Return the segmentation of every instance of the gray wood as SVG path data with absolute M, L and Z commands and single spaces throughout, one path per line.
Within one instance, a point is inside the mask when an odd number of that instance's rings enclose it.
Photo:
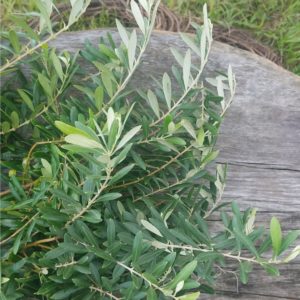
M 218 146 L 221 150 L 219 163 L 229 163 L 228 179 L 224 199 L 238 201 L 242 208 L 251 207 L 259 208 L 257 215 L 258 223 L 268 226 L 272 214 L 278 216 L 282 222 L 283 230 L 300 229 L 300 78 L 265 59 L 249 52 L 244 51 L 216 41 L 213 46 L 209 62 L 204 75 L 211 74 L 216 70 L 225 71 L 230 63 L 236 75 L 238 85 L 234 102 L 228 113 L 222 126 Z M 221 277 L 217 285 L 219 293 L 224 295 L 208 296 L 203 299 L 259 299 L 263 300 L 276 299 L 300 299 L 300 258 L 292 263 L 281 267 L 281 277 L 270 277 L 258 267 L 250 277 L 249 285 L 239 285 L 239 293 L 236 292 L 236 281 L 234 277 L 227 274 Z M 141 66 L 137 71 L 133 81 L 146 88 L 152 84 L 151 76 L 157 77 L 169 70 L 174 61 L 168 48 L 173 47 L 183 50 L 187 48 L 176 33 L 155 32 Z M 72 52 L 82 49 L 85 40 L 87 39 L 96 44 L 100 37 L 110 31 L 115 39 L 119 40 L 114 30 L 94 30 L 71 33 L 64 33 L 51 44 L 61 50 L 68 50 Z M 214 215 L 211 222 L 216 231 L 218 227 L 218 218 Z

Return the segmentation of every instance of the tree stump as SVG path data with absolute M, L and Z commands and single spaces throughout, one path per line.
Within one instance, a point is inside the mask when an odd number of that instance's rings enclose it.
M 228 163 L 228 177 L 224 200 L 236 200 L 242 208 L 253 207 L 258 208 L 257 217 L 258 223 L 268 226 L 271 216 L 276 215 L 282 223 L 283 230 L 300 229 L 300 78 L 269 61 L 252 53 L 218 42 L 214 42 L 209 61 L 206 68 L 204 76 L 219 71 L 225 71 L 230 63 L 236 76 L 237 82 L 237 89 L 234 101 L 226 116 L 222 126 L 218 144 L 220 151 L 219 163 Z M 235 276 L 228 272 L 218 281 L 217 288 L 219 295 L 208 297 L 206 299 L 300 299 L 300 257 L 289 264 L 279 268 L 281 273 L 280 277 L 270 277 L 259 267 L 255 267 L 247 285 L 237 284 Z M 170 51 L 170 47 L 186 51 L 186 46 L 181 40 L 178 34 L 156 31 L 153 35 L 148 49 L 138 70 L 133 79 L 134 84 L 143 88 L 149 87 L 152 81 L 151 76 L 162 76 L 163 72 L 170 71 L 172 64 L 176 64 Z M 109 29 L 64 33 L 50 44 L 60 50 L 66 50 L 73 52 L 83 49 L 85 39 L 97 45 L 100 37 L 110 32 L 115 40 L 119 40 L 117 32 Z M 215 226 L 218 216 L 210 222 Z

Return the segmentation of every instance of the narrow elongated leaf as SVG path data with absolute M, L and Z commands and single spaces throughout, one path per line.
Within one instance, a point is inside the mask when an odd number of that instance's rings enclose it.
M 196 292 L 188 294 L 187 294 L 179 297 L 178 300 L 195 300 L 199 299 L 200 295 L 200 292 Z
M 117 172 L 112 178 L 109 183 L 111 186 L 114 183 L 118 182 L 121 179 L 127 174 L 131 171 L 134 166 L 134 164 L 131 164 L 127 166 Z
M 124 146 L 139 132 L 141 128 L 140 124 L 139 126 L 137 126 L 128 131 L 122 138 L 118 144 L 116 148 L 116 151 L 120 149 Z
M 19 53 L 21 49 L 21 45 L 19 41 L 19 39 L 15 31 L 14 30 L 10 30 L 9 33 L 9 40 L 14 49 L 16 53 Z
M 200 49 L 201 65 L 203 66 L 204 62 L 205 64 L 206 52 L 206 33 L 203 29 L 202 35 L 201 33 Z
M 73 3 L 71 11 L 69 17 L 68 24 L 69 26 L 76 22 L 77 19 L 81 11 L 83 10 L 84 6 L 84 0 L 74 0 Z
M 52 92 L 50 82 L 43 74 L 39 73 L 38 76 L 38 78 L 39 82 L 48 96 L 51 96 L 52 94 Z
M 141 224 L 149 231 L 161 237 L 162 237 L 162 234 L 161 233 L 156 227 L 146 220 L 141 220 Z
M 24 90 L 19 89 L 17 90 L 22 99 L 25 103 L 30 109 L 32 111 L 34 111 L 34 107 L 30 98 Z
M 22 232 L 18 234 L 17 237 L 14 242 L 13 247 L 13 253 L 16 255 L 18 252 L 20 246 L 21 240 L 23 236 L 23 232 Z
M 294 230 L 296 231 L 289 232 L 283 239 L 281 245 L 280 252 L 279 254 L 283 252 L 297 239 L 300 234 L 300 230 Z
M 108 242 L 110 245 L 114 242 L 115 238 L 116 230 L 114 220 L 110 218 L 107 222 L 107 238 Z
M 266 272 L 272 276 L 279 276 L 280 274 L 278 268 L 270 264 L 266 263 L 262 263 L 261 265 L 265 270 Z
M 91 138 L 91 136 L 89 135 L 84 131 L 78 128 L 72 126 L 60 121 L 55 121 L 55 126 L 61 131 L 65 134 L 68 135 L 72 134 L 76 134 L 84 136 L 88 138 Z
M 169 75 L 166 73 L 164 73 L 163 78 L 163 82 L 162 80 L 163 86 L 163 90 L 166 102 L 169 109 L 171 108 L 171 81 Z
M 300 247 L 299 245 L 295 247 L 291 252 L 284 260 L 285 263 L 287 263 L 293 260 L 300 255 Z
M 102 108 L 103 102 L 104 93 L 103 88 L 102 86 L 98 86 L 95 91 L 94 97 L 95 99 L 95 104 L 98 110 L 100 110 Z
M 171 52 L 179 65 L 182 67 L 183 67 L 184 58 L 183 58 L 182 54 L 181 54 L 175 49 L 171 48 Z
M 104 150 L 103 146 L 99 143 L 83 135 L 79 134 L 70 134 L 65 137 L 65 141 L 71 144 L 72 144 L 83 147 L 83 148 L 98 149 Z
M 186 53 L 183 63 L 183 80 L 185 88 L 186 90 L 189 86 L 189 82 L 191 66 L 191 53 L 189 49 Z
M 144 8 L 145 11 L 149 14 L 150 11 L 148 10 L 150 9 L 149 4 L 147 0 L 139 0 L 140 5 Z
M 126 47 L 127 48 L 128 48 L 129 40 L 127 32 L 123 25 L 121 24 L 119 20 L 116 19 L 116 25 L 120 36 L 123 42 Z
M 190 277 L 194 271 L 197 266 L 197 262 L 198 261 L 194 260 L 184 266 L 180 271 L 169 284 L 167 284 L 166 288 L 169 289 L 173 290 L 177 285 L 179 282 L 184 281 Z
M 146 165 L 141 156 L 137 153 L 132 150 L 131 149 L 131 153 L 130 151 L 132 157 L 134 160 L 137 166 L 139 166 L 141 169 L 146 170 Z
M 160 115 L 158 101 L 156 95 L 149 89 L 147 93 L 148 103 L 149 101 L 150 106 L 157 117 L 159 118 Z
M 55 53 L 54 49 L 51 53 L 51 57 L 53 65 L 60 79 L 63 80 L 64 76 L 62 66 L 59 59 Z
M 136 235 L 134 239 L 132 251 L 132 260 L 134 264 L 137 261 L 140 256 L 142 249 L 142 240 L 143 236 L 141 231 L 139 231 Z
M 180 35 L 182 39 L 187 45 L 189 47 L 199 56 L 201 56 L 200 47 L 196 45 L 192 39 L 186 34 L 184 33 L 180 33 Z
M 155 300 L 159 299 L 157 297 L 157 295 L 155 291 L 152 287 L 149 287 L 147 293 L 147 300 Z
M 233 232 L 234 232 L 236 237 L 251 253 L 257 257 L 259 256 L 259 255 L 253 243 L 242 231 L 237 221 L 236 217 L 234 217 L 232 223 L 233 228 Z
M 113 85 L 111 79 L 111 73 L 110 75 L 109 71 L 102 71 L 101 76 L 102 81 L 107 93 L 111 98 L 113 95 Z
M 231 65 L 229 65 L 228 70 L 228 83 L 230 90 L 231 94 L 233 94 L 233 74 Z
M 109 132 L 108 141 L 108 149 L 112 150 L 111 149 L 113 148 L 119 137 L 119 124 L 120 126 L 118 119 L 114 119 L 113 123 L 112 124 Z
M 131 10 L 138 25 L 143 34 L 145 35 L 145 25 L 143 17 L 138 5 L 137 4 L 134 0 L 131 0 Z
M 13 128 L 17 128 L 19 125 L 19 116 L 17 112 L 15 111 L 14 110 L 11 114 L 11 123 Z
M 117 199 L 121 197 L 123 195 L 119 193 L 107 193 L 107 194 L 100 196 L 97 200 L 97 202 L 103 202 L 112 201 Z
M 280 223 L 276 217 L 272 217 L 270 224 L 270 233 L 272 242 L 273 254 L 274 256 L 278 256 L 280 252 L 281 245 L 282 239 L 282 235 Z
M 52 168 L 50 163 L 46 160 L 42 158 L 41 160 L 43 167 L 42 172 L 44 177 L 46 177 L 51 178 L 52 176 Z
M 134 65 L 135 57 L 137 42 L 137 37 L 136 32 L 137 31 L 133 30 L 130 36 L 130 37 L 128 45 L 128 56 L 129 68 L 132 69 Z
M 184 127 L 189 134 L 195 139 L 197 138 L 196 135 L 195 131 L 192 124 L 187 120 L 185 119 L 183 119 L 180 124 Z

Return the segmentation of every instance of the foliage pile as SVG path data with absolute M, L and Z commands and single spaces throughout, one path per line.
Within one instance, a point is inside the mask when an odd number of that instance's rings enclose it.
M 256 209 L 251 209 L 241 212 L 235 202 L 231 203 L 232 213 L 221 211 L 222 229 L 215 233 L 208 227 L 207 218 L 225 205 L 220 203 L 225 184 L 226 166 L 217 165 L 215 174 L 206 168 L 218 155 L 215 146 L 219 128 L 225 113 L 231 103 L 235 88 L 235 80 L 230 66 L 227 73 L 207 80 L 211 87 L 205 87 L 201 75 L 208 58 L 212 42 L 212 27 L 204 5 L 204 26 L 194 25 L 197 33 L 193 41 L 189 36 L 182 36 L 189 49 L 186 53 L 172 52 L 178 64 L 172 67 L 172 74 L 163 74 L 162 79 L 156 78 L 156 88 L 145 91 L 129 87 L 128 83 L 140 62 L 149 41 L 159 1 L 149 0 L 131 1 L 131 9 L 138 25 L 139 35 L 134 28 L 130 33 L 117 20 L 117 26 L 122 42 L 117 46 L 110 36 L 101 40 L 97 49 L 88 43 L 80 56 L 97 69 L 96 74 L 86 74 L 80 68 L 76 58 L 66 52 L 58 53 L 47 46 L 47 42 L 72 25 L 82 14 L 89 1 L 73 1 L 69 22 L 59 32 L 53 33 L 50 17 L 53 6 L 51 1 L 39 1 L 40 33 L 35 33 L 19 19 L 26 34 L 12 31 L 1 34 L 7 41 L 2 60 L 8 59 L 0 69 L 5 76 L 1 92 L 2 182 L 8 189 L 1 192 L 1 260 L 1 299 L 26 299 L 33 296 L 42 299 L 197 299 L 201 292 L 213 294 L 213 286 L 220 270 L 226 270 L 227 263 L 236 262 L 241 281 L 245 284 L 253 264 L 259 264 L 271 274 L 277 274 L 276 264 L 288 262 L 297 256 L 300 249 L 296 247 L 287 257 L 278 258 L 298 236 L 296 231 L 283 236 L 277 218 L 272 219 L 270 232 L 254 225 Z M 191 52 L 198 56 L 198 65 L 191 62 Z M 24 49 L 19 38 L 29 40 Z M 26 68 L 31 70 L 30 75 L 23 75 Z M 266 254 L 273 248 L 272 258 Z M 15 82 L 7 79 L 13 77 Z

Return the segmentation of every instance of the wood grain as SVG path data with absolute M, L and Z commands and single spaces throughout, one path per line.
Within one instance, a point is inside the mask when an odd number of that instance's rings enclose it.
M 221 151 L 219 162 L 229 164 L 227 185 L 224 200 L 237 200 L 242 208 L 255 207 L 259 209 L 257 215 L 258 223 L 267 226 L 272 215 L 277 215 L 281 221 L 284 230 L 295 229 L 300 229 L 300 78 L 269 61 L 254 54 L 215 41 L 213 46 L 209 62 L 204 75 L 209 77 L 216 70 L 225 71 L 230 63 L 236 75 L 238 85 L 234 102 L 228 113 L 222 126 L 218 146 Z M 300 258 L 292 263 L 281 267 L 281 277 L 269 277 L 261 268 L 257 268 L 251 275 L 248 285 L 239 285 L 239 293 L 236 292 L 236 279 L 230 275 L 222 276 L 218 282 L 218 291 L 221 295 L 208 296 L 203 299 L 259 299 L 263 300 L 278 299 L 300 299 Z M 155 32 L 142 62 L 133 79 L 132 84 L 146 88 L 154 84 L 150 76 L 159 77 L 166 71 L 170 71 L 171 65 L 175 63 L 170 52 L 170 47 L 185 50 L 185 46 L 177 34 L 161 32 Z M 112 33 L 114 39 L 118 40 L 115 30 L 95 30 L 71 33 L 65 33 L 51 44 L 61 50 L 77 51 L 83 48 L 84 41 L 87 39 L 96 44 L 108 31 Z M 215 228 L 217 224 L 218 217 L 213 215 Z

